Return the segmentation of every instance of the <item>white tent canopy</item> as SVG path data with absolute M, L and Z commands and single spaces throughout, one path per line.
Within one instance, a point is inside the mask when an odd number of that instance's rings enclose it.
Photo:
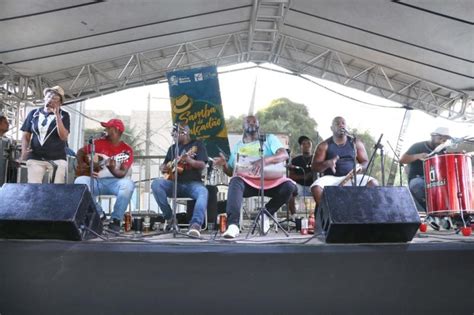
M 0 3 L 0 96 L 4 103 L 13 98 L 21 102 L 34 102 L 41 98 L 41 91 L 45 86 L 62 85 L 70 100 L 97 96 L 139 85 L 152 84 L 164 79 L 166 72 L 174 69 L 207 65 L 230 65 L 245 62 L 261 63 L 268 62 L 281 66 L 299 75 L 308 75 L 333 81 L 383 97 L 426 112 L 432 115 L 474 122 L 474 109 L 471 100 L 474 90 L 474 39 L 473 30 L 474 2 L 470 0 L 437 1 L 417 0 L 392 1 L 386 0 L 165 0 L 114 0 L 102 1 L 80 0 L 52 0 L 46 1 L 24 0 L 5 0 Z

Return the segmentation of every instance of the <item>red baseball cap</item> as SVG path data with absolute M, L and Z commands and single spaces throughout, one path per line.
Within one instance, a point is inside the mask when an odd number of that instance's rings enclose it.
M 124 124 L 123 124 L 122 120 L 118 119 L 111 119 L 107 122 L 101 122 L 101 125 L 104 127 L 113 127 L 117 129 L 118 131 L 123 132 L 124 132 L 125 128 Z

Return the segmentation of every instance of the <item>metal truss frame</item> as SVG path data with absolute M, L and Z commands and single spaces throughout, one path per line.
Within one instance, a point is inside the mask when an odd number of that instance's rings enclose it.
M 15 99 L 21 102 L 39 103 L 42 98 L 42 90 L 48 86 L 61 85 L 66 89 L 68 102 L 94 97 L 133 87 L 152 84 L 166 79 L 166 73 L 172 70 L 210 65 L 223 66 L 247 62 L 260 63 L 271 63 L 282 67 L 298 75 L 305 75 L 328 80 L 397 102 L 408 108 L 418 109 L 434 116 L 439 116 L 452 120 L 474 122 L 474 105 L 466 93 L 448 88 L 370 61 L 290 36 L 282 34 L 282 28 L 289 6 L 289 0 L 255 0 L 250 23 L 249 31 L 225 34 L 177 44 L 52 72 L 30 77 L 23 76 L 1 65 L 10 75 L 0 77 L 0 100 L 5 103 L 5 99 Z

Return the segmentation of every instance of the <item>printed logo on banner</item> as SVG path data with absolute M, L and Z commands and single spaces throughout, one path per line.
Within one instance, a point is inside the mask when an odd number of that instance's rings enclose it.
M 199 138 L 206 137 L 206 138 L 217 134 L 223 130 L 225 125 L 222 116 L 215 104 L 200 100 L 195 101 L 185 94 L 183 94 L 175 99 L 172 109 L 173 113 L 178 121 L 181 121 L 189 126 L 191 135 Z M 192 106 L 193 110 L 190 110 Z
M 174 75 L 170 77 L 169 81 L 172 87 L 173 86 L 177 86 L 178 84 L 178 80 L 177 76 Z
M 195 73 L 194 76 L 195 81 L 202 81 L 203 79 L 203 74 L 201 73 Z

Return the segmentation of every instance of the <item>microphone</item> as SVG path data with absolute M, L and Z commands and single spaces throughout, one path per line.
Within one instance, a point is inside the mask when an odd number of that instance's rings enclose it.
M 470 137 L 468 136 L 463 136 L 465 137 L 457 138 L 452 137 L 448 140 L 451 140 L 452 144 L 459 144 L 465 142 L 466 142 L 466 140 Z
M 90 141 L 94 139 L 97 139 L 105 137 L 108 135 L 106 131 L 105 131 L 95 134 L 90 135 L 89 140 Z
M 355 137 L 353 135 L 349 133 L 349 131 L 344 128 L 341 128 L 340 131 L 341 132 L 347 136 L 347 137 L 351 138 Z

